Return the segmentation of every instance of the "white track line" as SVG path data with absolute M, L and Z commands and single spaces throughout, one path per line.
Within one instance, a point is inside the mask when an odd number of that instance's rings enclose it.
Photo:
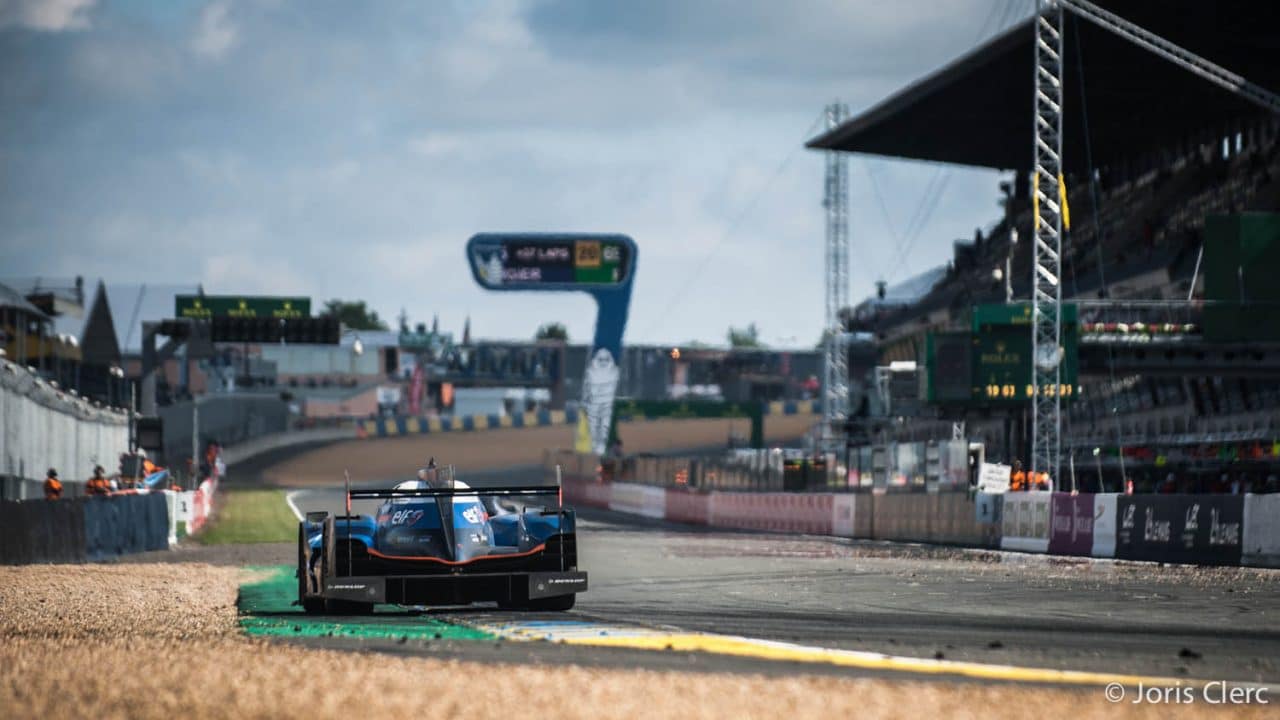
M 287 493 L 285 497 L 286 503 L 300 523 L 304 518 L 304 516 L 297 506 L 294 499 L 295 495 L 303 491 L 295 490 Z

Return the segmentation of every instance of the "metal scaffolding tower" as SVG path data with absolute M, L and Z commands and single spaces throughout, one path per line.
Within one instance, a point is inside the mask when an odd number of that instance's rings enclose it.
M 1060 205 L 1063 95 L 1063 14 L 1061 6 L 1054 0 L 1037 0 L 1037 16 L 1035 21 L 1034 164 L 1032 170 L 1034 229 L 1032 295 L 1032 447 L 1030 469 L 1033 473 L 1046 472 L 1055 477 L 1058 473 L 1061 445 L 1061 301 L 1062 209 Z
M 841 319 L 841 310 L 848 307 L 849 280 L 848 233 L 848 167 L 846 154 L 835 151 L 827 151 L 826 159 L 824 207 L 826 212 L 825 264 L 825 294 L 826 298 L 823 394 L 822 401 L 823 422 L 822 437 L 825 445 L 831 446 L 847 415 L 848 393 L 848 372 L 843 340 L 844 330 Z M 827 106 L 825 110 L 826 127 L 829 131 L 846 121 L 850 115 L 847 105 L 837 102 Z
M 1063 61 L 1064 9 L 1143 48 L 1271 112 L 1280 114 L 1280 96 L 1086 0 L 1036 0 L 1034 92 L 1033 203 L 1034 229 L 1032 303 L 1032 354 L 1034 365 L 1032 376 L 1032 434 L 1031 471 L 1059 474 L 1061 451 L 1061 301 L 1061 266 L 1063 213 L 1066 195 L 1062 173 Z

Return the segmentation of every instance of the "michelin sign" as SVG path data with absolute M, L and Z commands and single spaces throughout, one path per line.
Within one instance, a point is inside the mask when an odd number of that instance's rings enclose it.
M 618 366 L 637 259 L 636 245 L 629 236 L 614 234 L 564 233 L 482 233 L 473 236 L 467 243 L 468 264 L 478 285 L 494 291 L 575 291 L 588 293 L 596 300 L 598 312 L 591 352 L 584 379 L 582 403 L 584 411 L 580 418 L 578 451 L 605 454 L 620 371 Z

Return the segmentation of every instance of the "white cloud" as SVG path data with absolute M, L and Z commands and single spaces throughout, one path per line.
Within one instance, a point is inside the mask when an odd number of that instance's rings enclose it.
M 89 24 L 88 12 L 95 4 L 97 0 L 0 0 L 0 28 L 16 27 L 49 32 L 56 32 L 87 29 Z
M 460 149 L 464 143 L 463 138 L 455 134 L 430 132 L 414 138 L 409 141 L 409 149 L 416 154 L 426 157 L 433 157 L 450 154 Z
M 192 48 L 197 55 L 212 60 L 220 60 L 236 43 L 239 36 L 238 28 L 231 18 L 231 4 L 226 0 L 218 0 L 205 6 L 201 12 L 195 36 L 192 43 Z
M 364 299 L 390 319 L 404 306 L 415 323 L 436 314 L 456 332 L 468 313 L 481 336 L 527 337 L 548 319 L 567 323 L 575 339 L 589 338 L 594 307 L 581 295 L 486 293 L 473 283 L 461 248 L 476 231 L 617 231 L 632 235 L 641 247 L 628 341 L 723 340 L 726 327 L 756 321 L 766 337 L 817 338 L 822 317 L 822 157 L 801 148 L 805 128 L 832 97 L 877 99 L 966 48 L 947 26 L 963 20 L 977 27 L 993 0 L 963 0 L 972 11 L 878 10 L 867 20 L 886 36 L 869 49 L 843 35 L 864 13 L 819 3 L 800 13 L 760 0 L 756 15 L 722 28 L 712 11 L 668 0 L 670 19 L 657 18 L 638 41 L 631 31 L 650 14 L 649 4 L 591 4 L 609 22 L 531 24 L 527 9 L 555 3 L 377 3 L 354 15 L 346 3 L 283 6 L 216 0 L 193 12 L 157 12 L 154 7 L 110 3 L 94 13 L 95 30 L 70 44 L 46 38 L 48 64 L 0 63 L 0 88 L 40 88 L 12 98 L 15 120 L 0 127 L 0 151 L 11 182 L 0 200 L 0 266 L 29 274 L 97 272 L 121 281 L 156 276 L 202 283 L 212 292 L 292 293 Z M 959 172 L 897 275 L 946 261 L 951 240 L 996 217 L 994 177 Z M 893 274 L 897 250 L 859 163 L 852 176 L 853 298 L 872 292 L 876 277 Z M 932 166 L 874 161 L 895 232 L 915 213 Z

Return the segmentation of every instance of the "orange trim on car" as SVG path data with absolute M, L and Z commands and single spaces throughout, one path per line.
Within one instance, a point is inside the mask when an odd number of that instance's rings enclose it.
M 481 556 L 465 561 L 453 561 L 425 556 L 402 556 L 385 554 L 371 548 L 366 551 L 369 555 L 383 559 L 403 561 L 409 561 L 432 562 L 447 565 L 466 565 L 480 560 L 503 559 L 525 557 L 544 551 L 546 546 L 544 542 L 528 551 L 510 554 Z

